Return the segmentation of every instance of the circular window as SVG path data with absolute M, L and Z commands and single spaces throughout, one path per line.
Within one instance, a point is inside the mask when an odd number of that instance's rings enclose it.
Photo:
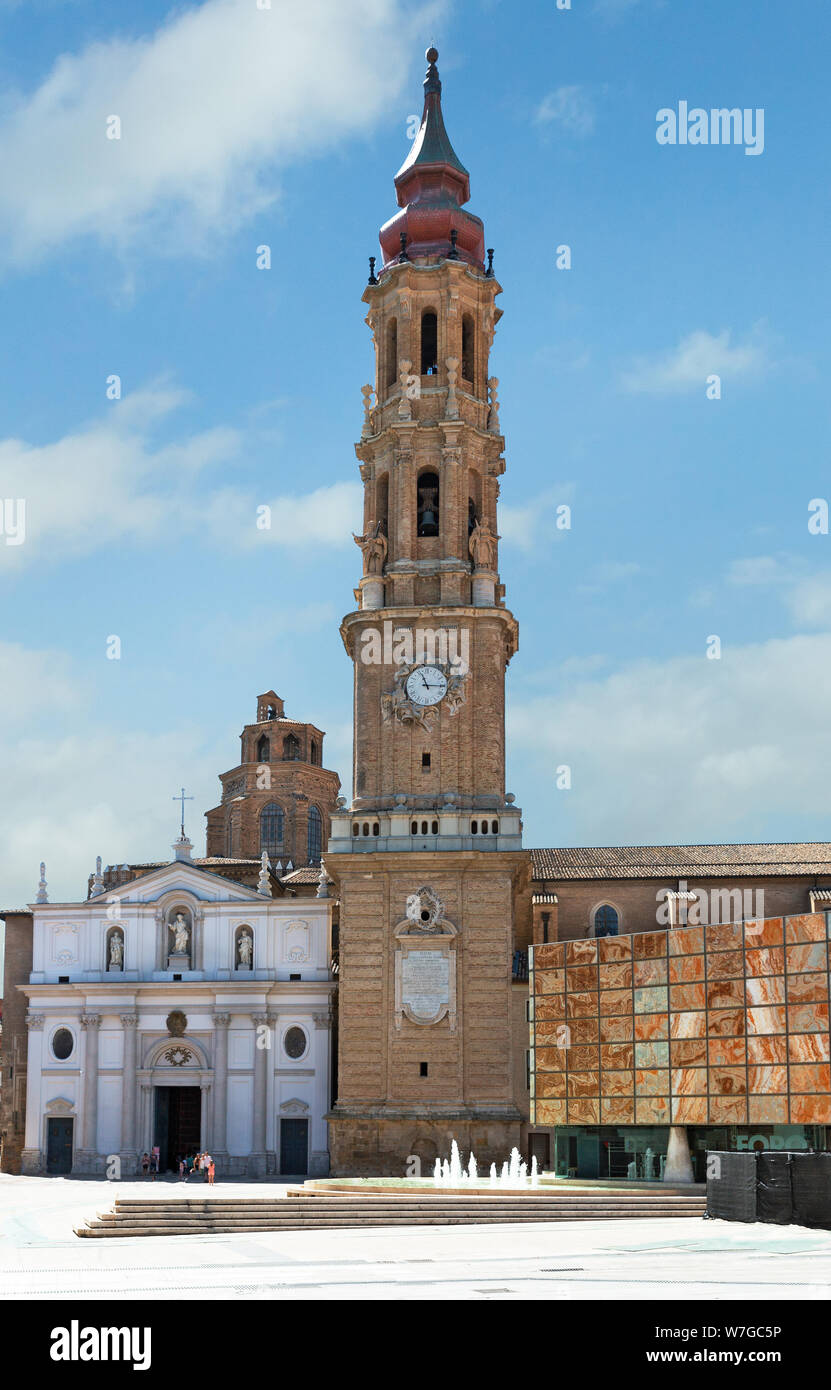
M 303 1029 L 299 1027 L 291 1027 L 287 1032 L 284 1039 L 284 1048 L 286 1053 L 290 1058 L 295 1059 L 301 1058 L 306 1049 L 307 1042 L 306 1035 Z
M 74 1041 L 72 1033 L 67 1028 L 59 1028 L 54 1035 L 52 1041 L 52 1048 L 53 1054 L 57 1060 L 67 1060 L 72 1054 L 74 1047 Z

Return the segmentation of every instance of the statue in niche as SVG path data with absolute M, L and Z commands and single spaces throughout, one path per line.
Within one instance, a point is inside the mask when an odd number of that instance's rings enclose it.
M 173 933 L 174 942 L 172 955 L 189 955 L 189 927 L 181 911 L 177 911 L 175 919 L 169 925 L 169 931 Z
M 124 957 L 124 941 L 123 934 L 119 931 L 114 931 L 109 938 L 108 970 L 122 970 Z
M 353 533 L 354 542 L 361 548 L 363 556 L 363 570 L 364 576 L 380 576 L 383 572 L 383 567 L 387 556 L 388 546 L 383 520 L 376 523 L 371 523 L 364 534 L 360 536 Z
M 246 929 L 239 934 L 237 941 L 237 962 L 238 968 L 247 969 L 251 968 L 253 956 L 253 937 L 250 931 Z
M 470 533 L 469 544 L 469 549 L 475 569 L 496 570 L 496 542 L 499 538 L 491 532 L 488 522 L 477 518 Z

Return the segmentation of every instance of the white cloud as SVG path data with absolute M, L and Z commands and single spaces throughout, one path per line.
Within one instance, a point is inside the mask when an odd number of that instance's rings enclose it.
M 163 537 L 197 530 L 223 548 L 269 543 L 298 548 L 313 544 L 351 546 L 350 523 L 358 526 L 361 492 L 358 481 L 344 481 L 306 493 L 261 497 L 225 482 L 243 454 L 244 434 L 223 425 L 156 446 L 153 437 L 155 426 L 189 398 L 185 392 L 160 384 L 106 405 L 99 419 L 53 443 L 37 447 L 15 439 L 0 440 L 0 497 L 14 500 L 16 523 L 19 499 L 25 500 L 25 538 L 23 544 L 0 543 L 0 568 L 12 569 L 91 553 L 126 543 L 159 545 Z M 271 530 L 257 529 L 257 507 L 264 504 L 272 506 Z M 222 463 L 222 484 L 210 485 L 210 470 Z M 193 479 L 204 474 L 197 489 Z
M 731 344 L 732 330 L 726 329 L 715 335 L 703 330 L 692 332 L 680 341 L 677 347 L 651 359 L 639 358 L 621 372 L 621 384 L 625 390 L 634 393 L 666 394 L 697 389 L 704 391 L 708 377 L 715 373 L 728 381 L 740 377 L 757 377 L 770 366 L 769 347 L 764 326 L 760 324 L 754 327 L 743 342 Z
M 531 551 L 540 546 L 548 545 L 568 535 L 568 529 L 557 528 L 557 508 L 562 505 L 572 506 L 575 490 L 574 483 L 563 483 L 545 491 L 526 503 L 518 505 L 499 502 L 499 532 L 502 539 L 507 545 L 514 545 L 525 551 Z
M 728 579 L 734 585 L 748 587 L 765 587 L 778 591 L 778 596 L 784 603 L 794 625 L 801 628 L 831 628 L 831 573 L 821 571 L 811 574 L 807 574 L 807 565 L 803 557 L 782 554 L 774 556 L 760 556 L 734 561 L 728 569 Z
M 827 692 L 831 685 L 831 634 L 793 636 L 744 647 L 725 646 L 721 661 L 705 659 L 703 640 L 701 655 L 635 663 L 603 677 L 570 683 L 562 694 L 512 702 L 507 717 L 514 781 L 533 782 L 550 809 L 553 797 L 565 799 L 558 811 L 567 821 L 569 842 L 590 844 L 706 841 L 745 836 L 760 819 L 816 817 L 816 839 L 828 836 L 827 794 L 819 771 L 831 762 L 831 726 L 827 712 Z M 572 790 L 555 792 L 555 768 L 562 763 L 572 767 Z
M 831 627 L 831 575 L 825 572 L 796 582 L 785 595 L 786 601 L 793 620 L 800 627 Z
M 157 734 L 92 722 L 93 692 L 89 680 L 78 676 L 65 652 L 33 649 L 0 641 L 0 765 L 3 769 L 3 796 L 0 800 L 0 842 L 3 846 L 2 907 L 20 906 L 34 899 L 40 860 L 46 860 L 51 900 L 76 900 L 86 896 L 85 881 L 98 852 L 109 862 L 168 858 L 176 829 L 176 808 L 169 799 L 180 775 L 193 781 L 198 798 L 192 805 L 188 827 L 200 853 L 204 844 L 203 812 L 218 801 L 217 769 L 228 765 L 230 748 L 205 746 L 193 721 Z M 66 722 L 54 718 L 56 710 L 71 713 L 72 735 L 61 732 Z
M 594 127 L 595 119 L 594 104 L 585 89 L 578 85 L 562 85 L 546 95 L 534 113 L 534 123 L 540 125 L 555 125 L 571 134 L 582 136 L 589 134 Z
M 203 237 L 233 231 L 276 199 L 278 172 L 304 158 L 316 156 L 343 139 L 369 130 L 401 90 L 416 38 L 429 24 L 432 6 L 404 7 L 395 0 L 309 0 L 298 6 L 275 0 L 270 9 L 258 9 L 253 0 L 209 0 L 174 9 L 155 31 L 144 36 L 92 42 L 79 52 L 62 54 L 37 89 L 5 104 L 0 130 L 0 252 L 10 261 L 25 264 L 71 239 L 88 235 L 119 249 L 141 234 L 149 247 L 192 252 Z M 121 120 L 121 139 L 106 139 L 106 122 L 113 114 Z
M 610 561 L 598 564 L 587 576 L 586 581 L 576 586 L 576 591 L 582 594 L 591 595 L 606 591 L 611 587 L 617 587 L 624 581 L 642 572 L 642 566 L 638 563 L 633 561 L 625 562 L 616 562 Z

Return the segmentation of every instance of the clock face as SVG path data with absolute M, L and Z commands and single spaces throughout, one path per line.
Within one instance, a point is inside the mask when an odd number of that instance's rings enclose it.
M 425 665 L 417 668 L 409 674 L 406 684 L 406 692 L 412 704 L 419 706 L 429 706 L 438 704 L 447 692 L 448 682 L 444 673 L 436 666 Z

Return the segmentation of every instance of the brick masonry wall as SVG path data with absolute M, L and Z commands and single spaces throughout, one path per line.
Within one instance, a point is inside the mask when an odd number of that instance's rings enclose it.
M 534 892 L 556 894 L 559 903 L 534 910 L 535 924 L 543 910 L 552 913 L 551 923 L 557 923 L 557 935 L 550 938 L 561 940 L 581 939 L 593 934 L 593 918 L 596 908 L 605 903 L 615 907 L 619 914 L 621 934 L 661 929 L 656 915 L 659 905 L 656 895 L 662 889 L 678 890 L 678 878 L 598 879 L 533 881 Z M 688 889 L 710 891 L 750 890 L 763 893 L 760 916 L 798 915 L 809 909 L 808 890 L 817 885 L 815 876 L 781 875 L 766 877 L 728 876 L 717 878 L 698 876 L 692 868 L 687 877 Z M 725 920 L 736 914 L 729 911 L 724 914 Z M 534 933 L 534 940 L 541 941 L 541 933 Z
M 0 1057 L 2 1084 L 0 1091 L 0 1132 L 3 1154 L 2 1171 L 18 1173 L 24 1141 L 25 1121 L 26 1073 L 28 1032 L 25 1021 L 28 1000 L 15 986 L 27 982 L 32 968 L 33 948 L 31 912 L 24 912 L 6 915 L 2 1050 Z
M 330 1148 L 336 1173 L 373 1171 L 373 1164 L 385 1163 L 391 1172 L 402 1172 L 405 1159 L 423 1139 L 429 1159 L 431 1142 L 439 1142 L 444 1155 L 451 1137 L 478 1136 L 477 1153 L 506 1156 L 505 1142 L 518 1142 L 520 1114 L 517 1106 L 515 1044 L 517 1010 L 511 980 L 514 886 L 528 864 L 524 854 L 459 854 L 421 855 L 389 853 L 376 855 L 327 855 L 327 868 L 336 881 L 341 910 L 340 947 L 338 1101 L 330 1120 Z M 451 945 L 456 971 L 456 1028 L 447 1017 L 430 1026 L 395 1018 L 395 960 L 402 943 L 393 933 L 406 918 L 406 897 L 426 881 L 445 904 L 444 916 L 458 929 Z M 424 1061 L 428 1067 L 427 1077 L 419 1074 Z

